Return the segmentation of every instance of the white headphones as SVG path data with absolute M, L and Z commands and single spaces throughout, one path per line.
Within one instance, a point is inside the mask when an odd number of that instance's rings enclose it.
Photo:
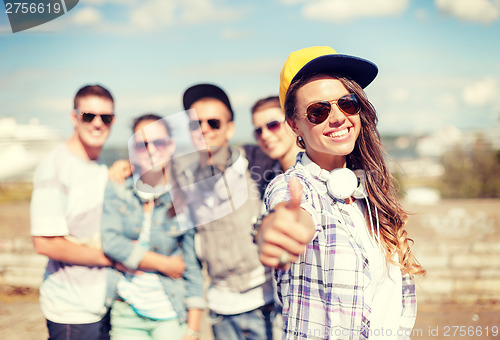
M 334 198 L 343 200 L 352 197 L 359 199 L 367 198 L 366 192 L 364 187 L 366 180 L 364 171 L 360 169 L 353 171 L 347 168 L 337 168 L 332 170 L 328 176 L 326 181 L 328 193 Z
M 303 163 L 310 173 L 322 181 L 326 183 L 328 193 L 333 199 L 344 200 L 352 196 L 357 199 L 367 199 L 367 196 L 365 188 L 366 178 L 364 170 L 360 169 L 353 171 L 347 168 L 337 168 L 332 170 L 331 172 L 320 168 L 317 164 L 313 162 L 304 153 L 303 158 Z
M 375 208 L 376 224 L 377 234 L 375 234 L 371 214 L 370 203 L 365 189 L 366 181 L 366 175 L 363 169 L 358 169 L 354 171 L 347 168 L 337 168 L 328 173 L 321 169 L 317 176 L 326 182 L 327 191 L 330 196 L 335 199 L 344 200 L 352 196 L 357 199 L 365 199 L 368 210 L 369 217 L 373 237 L 380 247 L 380 235 L 378 215 L 376 205 Z

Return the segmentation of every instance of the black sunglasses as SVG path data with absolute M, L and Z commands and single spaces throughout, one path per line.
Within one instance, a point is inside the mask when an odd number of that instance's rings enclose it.
M 269 131 L 274 132 L 278 131 L 280 129 L 282 122 L 274 120 L 274 121 L 269 122 L 262 127 L 259 127 L 254 130 L 254 136 L 257 140 L 258 139 L 262 136 L 264 126 L 265 127 L 269 130 Z
M 219 129 L 221 125 L 221 121 L 218 119 L 208 119 L 207 122 L 211 129 L 217 130 Z M 195 131 L 200 128 L 203 121 L 201 120 L 191 120 L 189 123 L 189 127 L 191 131 Z
M 354 115 L 359 113 L 361 109 L 361 104 L 355 94 L 351 94 L 345 95 L 340 98 L 336 100 L 328 101 L 321 101 L 312 103 L 307 107 L 305 115 L 312 124 L 319 124 L 325 121 L 328 117 L 332 109 L 332 104 L 336 104 L 339 109 L 345 114 L 350 115 Z
M 84 112 L 82 112 L 77 109 L 74 109 L 76 113 L 82 116 L 82 121 L 89 123 L 93 121 L 93 120 L 96 116 L 100 116 L 103 123 L 107 125 L 108 125 L 113 121 L 114 115 L 115 114 L 96 114 Z
M 147 141 L 135 142 L 134 147 L 138 152 L 142 152 L 146 151 L 149 144 L 153 144 L 158 151 L 163 151 L 167 146 L 171 145 L 172 141 L 173 140 L 167 139 L 156 139 L 158 140 Z

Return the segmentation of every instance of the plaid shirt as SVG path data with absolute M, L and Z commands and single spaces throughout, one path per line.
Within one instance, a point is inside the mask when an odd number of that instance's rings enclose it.
M 305 253 L 300 256 L 298 261 L 291 264 L 290 270 L 276 270 L 275 275 L 278 288 L 278 295 L 283 305 L 283 339 L 367 339 L 370 334 L 370 321 L 372 296 L 368 296 L 366 289 L 371 280 L 369 264 L 363 247 L 356 242 L 349 229 L 354 227 L 350 216 L 338 208 L 344 201 L 334 201 L 327 193 L 326 184 L 308 171 L 308 167 L 317 165 L 311 162 L 305 154 L 299 154 L 297 164 L 283 175 L 276 177 L 267 188 L 264 201 L 268 210 L 283 201 L 289 200 L 288 181 L 292 176 L 298 178 L 303 186 L 303 196 L 301 207 L 310 213 L 316 228 L 315 238 L 307 245 Z M 406 274 L 402 279 L 402 298 L 400 328 L 397 334 L 404 335 L 410 333 L 416 317 L 416 298 L 414 281 Z M 400 335 L 398 339 L 409 338 Z

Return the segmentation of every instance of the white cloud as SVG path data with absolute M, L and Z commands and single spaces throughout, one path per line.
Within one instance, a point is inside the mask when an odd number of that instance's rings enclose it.
M 226 40 L 242 40 L 246 39 L 251 38 L 253 34 L 250 30 L 243 30 L 227 29 L 222 31 L 222 37 Z
M 134 4 L 138 4 L 144 1 L 139 0 L 84 0 L 86 5 L 91 5 L 100 6 L 108 4 L 131 5 Z M 79 2 L 82 3 L 83 1 Z
M 0 89 L 3 90 L 26 90 L 24 89 L 35 87 L 40 84 L 40 79 L 43 79 L 47 77 L 53 77 L 53 75 L 48 69 L 32 68 L 28 68 L 19 69 L 7 72 L 4 72 L 0 78 Z
M 310 0 L 280 0 L 279 2 L 285 5 L 294 5 L 299 3 L 303 3 L 308 1 Z
M 190 24 L 195 24 L 217 22 L 231 22 L 239 20 L 248 10 L 248 6 L 237 8 L 228 8 L 216 7 L 213 0 L 186 0 L 180 1 L 181 7 L 181 13 L 180 18 L 183 23 Z
M 407 89 L 397 88 L 392 91 L 389 96 L 390 100 L 397 102 L 403 102 L 407 101 L 410 97 L 410 95 Z
M 403 74 L 381 75 L 379 81 L 369 87 L 369 98 L 376 108 L 380 118 L 379 130 L 384 133 L 405 132 L 417 132 L 432 131 L 444 126 L 450 126 L 465 127 L 470 125 L 470 110 L 464 103 L 462 93 L 467 84 L 475 83 L 470 78 L 462 75 L 452 76 L 454 77 L 423 73 L 419 75 L 408 76 Z M 490 110 L 486 108 L 479 112 L 486 114 Z
M 10 26 L 4 25 L 6 26 L 0 26 L 0 35 L 5 34 L 12 34 L 12 30 Z
M 80 29 L 84 27 L 89 30 L 96 31 L 102 31 L 109 27 L 105 20 L 103 13 L 95 7 L 87 6 L 83 7 L 77 6 L 67 14 L 41 25 L 31 28 L 30 31 L 35 32 L 59 32 L 74 29 Z
M 336 23 L 344 23 L 358 18 L 365 17 L 398 16 L 408 8 L 409 0 L 373 0 L 369 1 L 363 0 L 317 0 L 319 1 L 310 2 L 304 6 L 302 11 L 304 16 L 309 19 L 318 19 L 326 21 L 330 21 Z
M 174 107 L 178 107 L 180 103 L 180 99 L 178 95 L 160 93 L 152 94 L 131 94 L 122 97 L 119 101 L 119 106 L 126 109 L 129 112 L 134 112 L 135 115 L 141 114 L 145 110 L 149 112 L 154 112 L 163 113 L 167 109 Z
M 230 7 L 224 5 L 228 0 L 221 1 L 215 0 L 99 0 L 87 0 L 84 7 L 78 6 L 66 15 L 42 26 L 37 31 L 60 31 L 85 26 L 94 31 L 104 33 L 108 35 L 129 35 L 154 32 L 162 32 L 167 28 L 177 25 L 193 25 L 209 23 L 233 22 L 239 20 L 248 13 L 251 8 L 247 5 L 234 6 Z M 121 16 L 116 15 L 123 12 Z
M 453 126 L 463 129 L 481 128 L 493 125 L 498 122 L 498 114 L 500 106 L 500 77 L 484 77 L 460 75 L 448 76 L 421 73 L 422 74 L 409 77 L 401 74 L 387 75 L 381 74 L 379 81 L 369 87 L 368 92 L 369 98 L 376 108 L 380 118 L 379 128 L 382 133 L 411 131 L 418 132 L 426 132 L 433 131 L 445 126 Z M 471 119 L 471 111 L 475 117 L 481 117 L 481 119 Z
M 422 22 L 426 22 L 429 18 L 429 12 L 425 9 L 422 8 L 415 10 L 415 16 L 417 19 L 418 20 Z
M 244 110 L 248 110 L 254 103 L 256 99 L 254 94 L 247 91 L 242 92 L 234 91 L 231 94 L 231 103 L 233 107 L 238 108 L 243 108 Z
M 85 7 L 80 9 L 74 14 L 72 18 L 72 22 L 77 25 L 86 26 L 94 25 L 99 23 L 102 22 L 103 17 L 99 11 L 92 7 Z
M 436 100 L 439 108 L 441 110 L 443 110 L 448 111 L 457 109 L 459 106 L 459 101 L 458 97 L 454 94 L 450 93 L 443 93 L 439 95 L 438 96 Z
M 488 24 L 500 18 L 500 1 L 496 0 L 435 0 L 435 3 L 438 9 L 445 13 L 456 17 L 465 21 L 478 22 Z
M 53 97 L 39 97 L 34 100 L 35 106 L 39 107 L 43 107 L 44 110 L 48 112 L 56 112 L 58 113 L 63 112 L 67 112 L 69 116 L 72 109 L 72 100 L 67 98 Z
M 177 5 L 175 1 L 153 0 L 144 1 L 138 6 L 133 8 L 129 13 L 130 22 L 134 30 L 141 31 L 151 31 L 165 27 L 174 22 L 174 16 Z
M 484 106 L 495 101 L 499 90 L 497 82 L 492 78 L 487 77 L 481 80 L 466 87 L 463 91 L 463 98 L 466 104 L 475 107 L 479 107 Z
M 237 74 L 240 76 L 243 75 L 270 74 L 268 73 L 273 72 L 278 75 L 281 69 L 283 61 L 280 59 L 275 59 L 257 60 L 253 59 L 251 60 L 241 60 L 229 62 L 226 60 L 208 63 L 185 66 L 186 67 L 176 67 L 175 71 L 175 75 L 188 76 L 193 75 L 199 78 L 208 78 L 216 76 L 218 77 L 226 75 L 231 76 Z

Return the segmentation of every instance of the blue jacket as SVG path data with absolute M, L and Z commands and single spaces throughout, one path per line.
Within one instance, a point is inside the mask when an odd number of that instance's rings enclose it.
M 165 290 L 178 316 L 180 322 L 187 322 L 187 309 L 204 309 L 205 303 L 203 292 L 203 277 L 200 263 L 195 255 L 194 242 L 195 228 L 188 219 L 184 218 L 180 224 L 177 217 L 171 218 L 167 217 L 167 211 L 171 205 L 171 195 L 167 192 L 156 199 L 151 223 L 150 250 L 163 255 L 182 255 L 186 267 L 182 278 L 176 279 L 158 273 Z M 143 257 L 148 250 L 135 241 L 139 238 L 144 218 L 144 212 L 143 203 L 135 191 L 133 181 L 131 177 L 122 184 L 108 182 L 105 193 L 102 222 L 102 241 L 103 251 L 107 256 L 133 270 L 137 269 Z M 109 307 L 116 297 L 116 285 L 122 273 L 114 269 L 110 269 L 106 302 Z

